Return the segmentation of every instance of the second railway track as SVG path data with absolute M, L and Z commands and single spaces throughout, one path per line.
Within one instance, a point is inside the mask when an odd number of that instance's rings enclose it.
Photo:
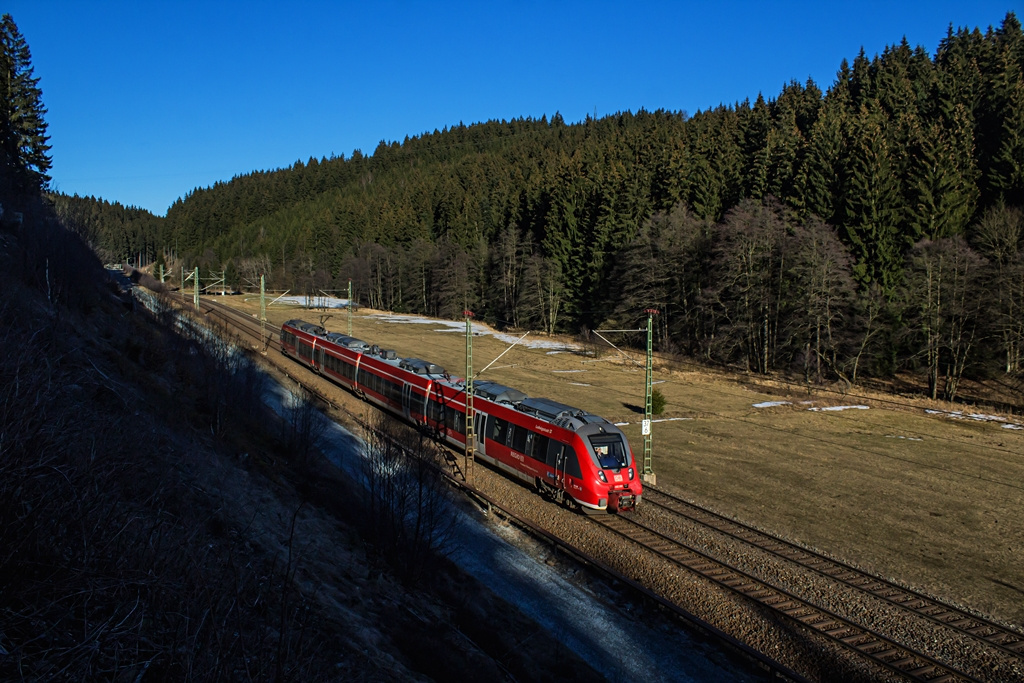
M 623 538 L 718 585 L 770 609 L 779 616 L 809 629 L 823 637 L 888 670 L 910 680 L 947 683 L 953 681 L 972 681 L 977 679 L 886 637 L 877 631 L 857 624 L 822 607 L 817 606 L 763 580 L 720 561 L 677 539 L 661 533 L 633 517 L 617 515 L 604 518 L 594 518 L 596 522 Z
M 895 607 L 921 617 L 940 627 L 951 629 L 1024 662 L 1024 635 L 944 602 L 866 572 L 714 512 L 658 489 L 648 488 L 645 503 L 658 506 L 774 556 L 784 561 L 792 563 L 836 582 L 866 593 Z

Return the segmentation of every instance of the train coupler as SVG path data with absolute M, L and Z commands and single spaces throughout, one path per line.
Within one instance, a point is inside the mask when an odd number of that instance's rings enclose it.
M 636 497 L 629 489 L 622 491 L 609 491 L 608 503 L 607 508 L 609 512 L 625 512 L 632 511 L 636 505 Z

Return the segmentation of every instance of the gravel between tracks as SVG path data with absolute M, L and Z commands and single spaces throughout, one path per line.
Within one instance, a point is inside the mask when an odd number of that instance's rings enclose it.
M 898 676 L 870 663 L 846 649 L 683 568 L 633 547 L 581 514 L 546 501 L 526 487 L 478 464 L 474 473 L 474 485 L 516 513 L 667 598 L 702 619 L 810 679 L 858 681 L 901 680 Z M 976 639 L 940 628 L 932 622 L 899 609 L 879 599 L 778 558 L 756 548 L 649 505 L 641 504 L 634 514 L 654 528 L 756 578 L 904 644 L 979 679 L 989 681 L 1024 681 L 1023 662 L 979 643 Z

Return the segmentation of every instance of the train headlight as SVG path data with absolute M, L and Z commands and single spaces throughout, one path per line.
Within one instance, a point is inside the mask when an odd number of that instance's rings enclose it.
M 632 467 L 628 468 L 628 475 L 630 480 L 634 480 L 634 470 Z
M 602 482 L 607 483 L 607 478 L 603 470 L 599 470 L 598 473 L 599 477 Z

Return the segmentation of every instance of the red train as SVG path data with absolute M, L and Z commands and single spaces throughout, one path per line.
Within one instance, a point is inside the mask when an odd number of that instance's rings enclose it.
M 561 500 L 567 495 L 586 512 L 632 510 L 641 500 L 642 488 L 631 449 L 622 431 L 603 418 L 546 398 L 532 398 L 515 389 L 488 381 L 474 381 L 475 430 L 477 437 L 477 457 Z M 449 376 L 441 366 L 415 358 L 401 358 L 394 352 L 339 333 L 328 333 L 322 326 L 295 319 L 283 324 L 279 338 L 283 352 L 366 400 L 421 427 L 426 427 L 457 448 L 465 448 L 465 382 Z

